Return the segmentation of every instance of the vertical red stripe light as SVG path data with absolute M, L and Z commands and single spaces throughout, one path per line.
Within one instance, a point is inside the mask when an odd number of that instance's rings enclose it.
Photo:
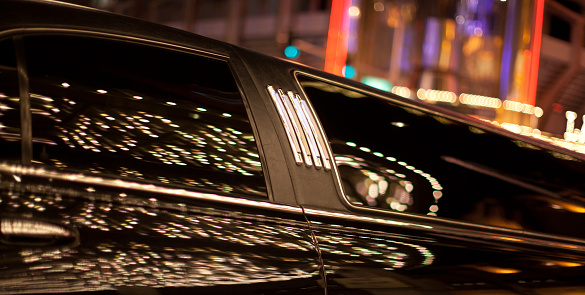
M 348 8 L 348 6 L 351 0 L 333 0 L 332 3 L 326 50 L 324 70 L 337 75 L 342 75 L 342 70 L 345 65 L 347 57 L 347 36 L 348 24 L 346 24 L 345 18 Z
M 534 8 L 534 22 L 533 41 L 531 45 L 531 60 L 530 64 L 528 92 L 527 103 L 534 106 L 536 101 L 536 95 L 538 75 L 541 44 L 542 38 L 543 16 L 543 12 L 544 8 L 545 0 L 536 0 Z
M 533 59 L 532 58 L 532 51 L 530 50 L 524 50 L 523 59 L 523 65 L 522 74 L 524 78 L 523 81 L 521 89 L 522 90 L 519 101 L 524 103 L 528 103 L 530 100 L 529 101 L 530 80 L 532 68 Z

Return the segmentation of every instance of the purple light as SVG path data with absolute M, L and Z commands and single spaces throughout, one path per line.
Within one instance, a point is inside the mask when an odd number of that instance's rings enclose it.
M 516 32 L 515 23 L 515 13 L 517 2 L 515 1 L 510 1 L 507 9 L 505 34 L 502 55 L 501 69 L 500 80 L 500 95 L 499 95 L 502 100 L 507 99 L 509 89 L 510 79 L 512 69 L 511 60 L 512 60 L 514 36 Z
M 434 18 L 428 18 L 426 24 L 426 30 L 425 39 L 423 45 L 422 61 L 423 67 L 431 67 L 435 66 L 438 59 L 439 53 L 439 45 L 440 41 L 439 37 L 441 36 L 440 27 L 440 23 L 438 19 Z

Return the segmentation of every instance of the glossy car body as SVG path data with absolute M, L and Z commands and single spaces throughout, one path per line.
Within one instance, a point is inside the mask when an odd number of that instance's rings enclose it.
M 585 242 L 582 227 L 585 193 L 582 155 L 499 129 L 494 126 L 299 65 L 189 33 L 117 15 L 61 3 L 40 1 L 1 1 L 0 6 L 0 228 L 1 235 L 0 286 L 1 294 L 29 294 L 94 292 L 100 294 L 266 293 L 271 294 L 585 294 Z

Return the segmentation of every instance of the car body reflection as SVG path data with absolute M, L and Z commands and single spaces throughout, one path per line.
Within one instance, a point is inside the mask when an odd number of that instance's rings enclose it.
M 283 214 L 264 215 L 233 210 L 193 205 L 198 202 L 230 198 L 206 193 L 195 194 L 199 200 L 176 203 L 172 195 L 165 194 L 151 185 L 133 184 L 120 179 L 98 182 L 96 177 L 90 178 L 92 185 L 82 185 L 83 178 L 42 169 L 32 169 L 2 164 L 0 207 L 4 216 L 27 216 L 28 230 L 56 234 L 55 227 L 32 221 L 38 218 L 68 227 L 75 228 L 82 243 L 50 243 L 46 245 L 3 243 L 5 253 L 2 265 L 12 265 L 10 272 L 3 274 L 0 280 L 0 294 L 19 293 L 72 292 L 107 290 L 115 290 L 121 287 L 188 288 L 229 285 L 246 286 L 253 288 L 268 288 L 261 283 L 295 282 L 297 288 L 310 287 L 320 276 L 318 263 L 304 223 L 276 216 Z M 22 237 L 28 233 L 11 226 L 2 219 L 3 234 Z M 106 185 L 111 182 L 127 188 L 122 194 Z M 265 210 L 274 205 L 264 204 Z M 131 188 L 150 188 L 150 191 Z M 251 206 L 256 201 L 248 201 Z M 308 280 L 312 283 L 301 283 Z

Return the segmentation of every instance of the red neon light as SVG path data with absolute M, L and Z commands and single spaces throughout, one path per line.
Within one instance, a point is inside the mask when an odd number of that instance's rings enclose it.
M 541 46 L 543 21 L 544 0 L 536 0 L 535 4 L 534 13 L 534 22 L 533 41 L 531 45 L 531 58 L 529 74 L 528 78 L 529 80 L 527 102 L 528 104 L 535 105 L 536 99 L 537 82 L 538 78 L 539 62 Z
M 529 50 L 524 50 L 523 59 L 523 64 L 522 75 L 524 78 L 522 82 L 520 101 L 524 103 L 528 103 L 529 99 L 530 81 L 532 66 L 533 59 L 532 58 L 532 52 Z
M 347 57 L 347 33 L 349 25 L 348 21 L 344 21 L 348 6 L 351 0 L 333 0 L 332 3 L 330 19 L 326 49 L 326 53 L 324 70 L 333 74 L 342 75 L 342 69 L 345 65 Z

